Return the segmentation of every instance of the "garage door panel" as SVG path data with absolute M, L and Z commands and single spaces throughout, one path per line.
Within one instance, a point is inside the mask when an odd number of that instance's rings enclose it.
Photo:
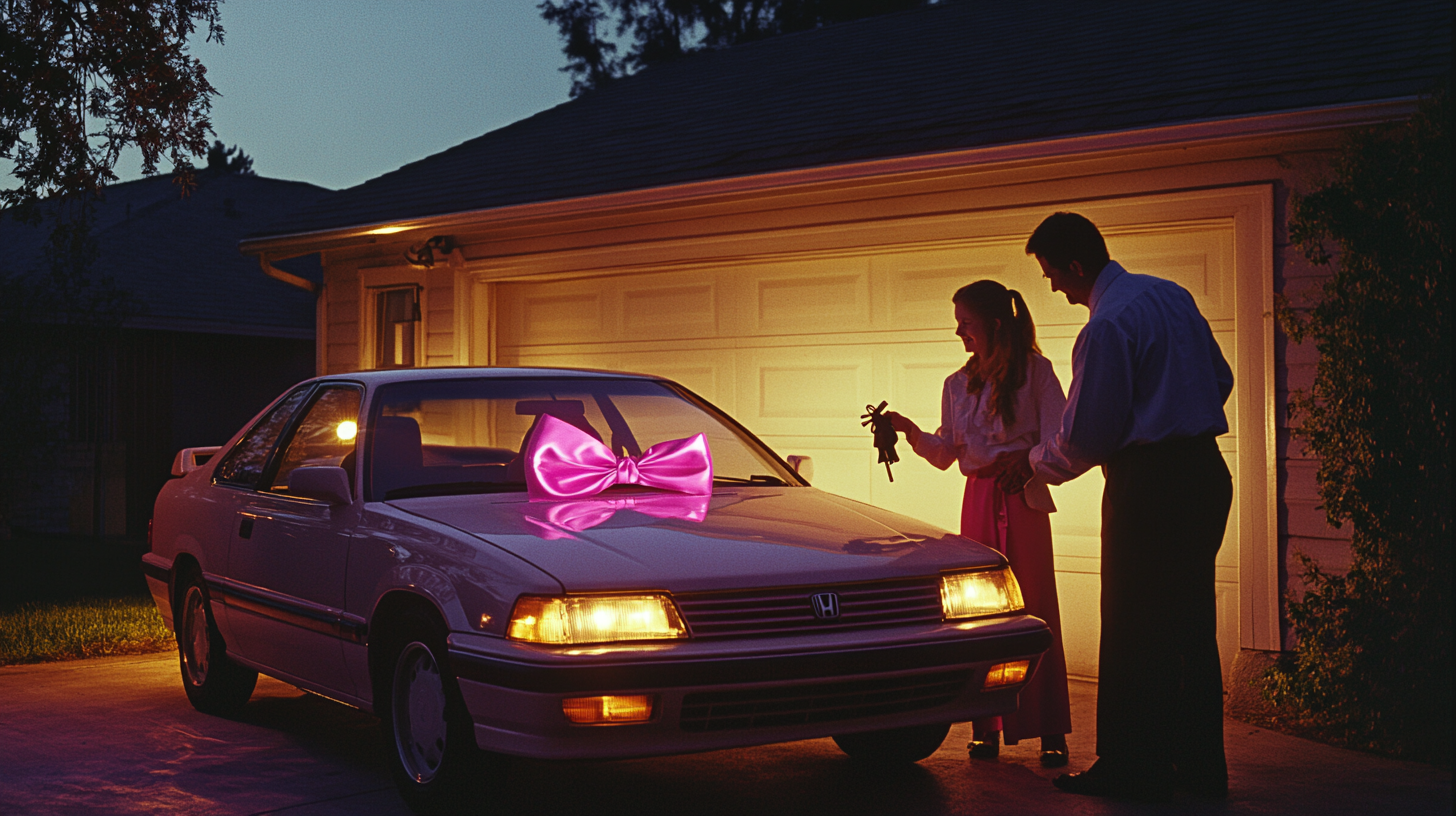
M 873 355 L 866 350 L 839 348 L 766 348 L 738 350 L 737 354 L 739 418 L 758 432 L 775 435 L 854 436 L 861 432 L 857 418 L 872 395 Z
M 645 281 L 637 285 L 624 287 L 621 293 L 624 336 L 635 340 L 713 337 L 721 333 L 720 323 L 717 305 L 719 301 L 717 281 L 710 277 L 706 280 L 685 285 L 678 278 L 678 285 L 668 285 L 666 280 Z
M 745 271 L 750 298 L 743 332 L 749 335 L 772 334 L 796 334 L 869 330 L 871 326 L 868 270 L 866 261 L 857 258 L 843 261 L 806 263 L 801 265 L 756 267 Z
M 611 303 L 606 302 L 607 294 L 597 282 L 590 285 L 547 285 L 536 288 L 503 287 L 503 345 L 529 345 L 567 342 L 585 336 L 591 336 L 604 341 L 617 340 L 618 329 Z
M 883 307 L 876 312 L 877 324 L 883 328 L 897 328 L 909 325 L 930 326 L 943 325 L 948 334 L 955 329 L 951 297 L 960 287 L 981 278 L 1002 279 L 1008 275 L 1005 264 L 972 264 L 966 250 L 922 253 L 903 253 L 871 258 L 872 280 L 877 292 L 885 293 L 878 300 Z

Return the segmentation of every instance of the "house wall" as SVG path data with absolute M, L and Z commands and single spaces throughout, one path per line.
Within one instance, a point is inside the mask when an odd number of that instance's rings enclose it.
M 401 262 L 403 249 L 422 236 L 330 251 L 325 255 L 327 330 L 321 371 L 333 373 L 371 366 L 369 287 L 411 281 L 423 287 L 424 340 L 428 365 L 506 363 L 519 356 L 504 340 L 522 318 L 508 288 L 525 284 L 663 273 L 689 280 L 756 265 L 831 257 L 867 258 L 886 251 L 934 253 L 993 239 L 1022 240 L 1043 215 L 1058 209 L 1083 210 L 1104 225 L 1152 228 L 1162 221 L 1223 223 L 1233 232 L 1246 315 L 1235 357 L 1254 349 L 1262 364 L 1236 372 L 1259 412 L 1245 424 L 1259 431 L 1258 465 L 1243 464 L 1237 518 L 1252 541 L 1267 526 L 1269 540 L 1252 551 L 1241 541 L 1239 645 L 1249 649 L 1288 648 L 1280 595 L 1291 588 L 1293 552 L 1304 551 L 1337 568 L 1348 561 L 1347 536 L 1325 524 L 1316 504 L 1312 464 L 1289 438 L 1286 406 L 1289 389 L 1308 385 L 1315 364 L 1311 350 L 1290 345 L 1268 315 L 1274 294 L 1298 296 L 1324 276 L 1286 245 L 1288 196 L 1318 178 L 1339 135 L 1330 131 L 1166 148 L 1153 148 L 917 170 L 910 167 L 889 175 L 755 189 L 743 187 L 666 199 L 624 194 L 585 206 L 518 208 L 451 228 L 460 254 L 431 270 L 417 270 Z M 663 351 L 680 359 L 663 369 L 683 368 L 692 351 L 676 341 Z M 1028 271 L 1022 291 L 1043 285 Z M 1260 481 L 1277 503 L 1259 498 Z M 664 302 L 663 318 L 682 317 Z

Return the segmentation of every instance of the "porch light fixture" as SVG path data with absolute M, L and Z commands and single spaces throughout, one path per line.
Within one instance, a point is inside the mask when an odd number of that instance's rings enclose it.
M 436 235 L 421 243 L 410 247 L 404 254 L 406 261 L 413 266 L 423 268 L 432 268 L 436 260 L 436 250 L 443 256 L 447 256 L 455 249 L 453 240 L 450 236 Z

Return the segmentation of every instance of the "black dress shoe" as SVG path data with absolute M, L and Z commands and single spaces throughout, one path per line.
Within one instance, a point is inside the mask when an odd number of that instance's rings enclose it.
M 1096 764 L 1090 769 L 1084 772 L 1060 775 L 1054 781 L 1054 786 L 1068 793 L 1152 802 L 1165 802 L 1172 798 L 1173 788 L 1172 781 L 1116 775 L 1099 771 Z

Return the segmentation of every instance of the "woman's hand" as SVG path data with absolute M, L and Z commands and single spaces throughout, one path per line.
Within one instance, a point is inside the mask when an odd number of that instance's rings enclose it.
M 1027 484 L 1034 476 L 1034 472 L 1029 463 L 1029 450 L 1003 452 L 997 458 L 993 465 L 999 472 L 996 477 L 997 486 L 1004 492 L 1010 494 L 1022 492 Z
M 904 434 L 906 439 L 913 447 L 918 440 L 921 431 L 914 421 L 894 411 L 888 411 L 883 414 L 890 419 L 893 427 L 896 431 Z

